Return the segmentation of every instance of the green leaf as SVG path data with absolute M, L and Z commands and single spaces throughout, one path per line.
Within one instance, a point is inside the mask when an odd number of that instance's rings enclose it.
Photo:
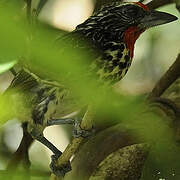
M 17 62 L 16 60 L 12 61 L 3 63 L 0 63 L 0 74 L 3 73 L 13 67 Z

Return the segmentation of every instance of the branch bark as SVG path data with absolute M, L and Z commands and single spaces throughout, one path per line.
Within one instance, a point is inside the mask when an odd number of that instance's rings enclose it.
M 142 170 L 143 167 L 149 152 L 149 146 L 146 144 L 136 144 L 134 145 L 128 146 L 118 150 L 119 151 L 114 152 L 108 156 L 108 157 L 103 160 L 95 171 L 90 178 L 90 180 L 104 180 L 108 179 L 115 180 L 139 180 L 141 176 Z

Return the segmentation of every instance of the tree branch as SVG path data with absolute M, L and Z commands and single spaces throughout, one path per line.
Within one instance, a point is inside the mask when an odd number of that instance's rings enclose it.
M 175 1 L 177 10 L 180 12 L 180 0 L 173 0 Z
M 134 137 L 135 136 L 135 132 L 128 130 L 122 129 L 121 125 L 115 125 L 100 132 L 94 136 L 90 138 L 87 142 L 83 143 L 76 154 L 72 162 L 72 171 L 68 173 L 65 177 L 65 180 L 71 180 L 74 176 L 77 179 L 82 180 L 80 179 L 87 180 L 91 176 L 93 171 L 97 168 L 98 164 L 103 160 L 110 154 L 115 151 L 126 146 L 134 144 L 140 142 L 144 142 Z
M 109 179 L 114 180 L 118 180 L 116 179 L 122 180 L 126 179 L 131 180 L 139 180 L 141 176 L 142 170 L 143 167 L 149 152 L 149 146 L 146 144 L 137 144 L 129 146 L 128 146 L 118 150 L 109 155 L 108 157 L 103 160 L 95 171 L 90 178 L 90 180 L 98 180 L 96 179 L 103 180 Z
M 179 54 L 176 60 L 173 64 L 168 70 L 157 83 L 150 94 L 149 93 L 148 99 L 159 97 L 163 94 L 168 87 L 178 78 L 180 77 L 180 54 Z
M 9 163 L 8 164 L 6 169 L 8 170 L 12 170 L 14 171 L 19 167 L 17 166 L 21 163 L 19 162 L 23 162 L 24 168 L 27 169 L 29 168 L 30 164 L 28 153 L 29 148 L 31 145 L 33 141 L 33 139 L 29 133 L 27 131 L 27 123 L 23 123 L 25 124 L 22 124 L 23 130 L 23 137 L 19 146 L 17 150 L 13 155 Z
M 155 9 L 163 6 L 166 5 L 174 3 L 174 1 L 172 0 L 154 0 L 150 1 L 147 5 L 150 9 Z M 106 5 L 109 4 L 114 3 L 112 2 L 124 1 L 122 0 L 96 0 L 95 3 L 95 5 L 94 12 L 98 11 L 101 7 Z M 142 2 L 145 0 L 140 0 L 140 2 Z M 175 0 L 178 1 L 179 3 L 179 0 Z M 178 4 L 177 2 L 176 4 Z
M 57 164 L 57 166 L 62 167 L 67 164 L 70 159 L 77 150 L 82 142 L 84 138 L 82 137 L 77 137 L 79 138 L 74 138 L 72 141 L 67 147 L 63 153 L 59 158 Z M 83 130 L 91 130 L 92 128 L 92 124 L 93 114 L 94 114 L 93 110 L 91 106 L 89 106 L 81 122 L 81 125 L 80 125 Z M 59 179 L 59 180 L 63 178 L 62 177 L 58 177 L 58 178 L 53 174 L 52 174 L 50 179 L 52 180 Z

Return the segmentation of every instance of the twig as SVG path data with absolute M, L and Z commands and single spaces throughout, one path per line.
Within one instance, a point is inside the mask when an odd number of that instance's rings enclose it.
M 174 1 L 172 0 L 153 0 L 146 5 L 151 9 L 155 9 L 168 4 L 174 3 Z M 124 1 L 122 0 L 97 0 L 96 3 L 94 10 L 94 12 L 98 11 L 101 7 L 106 5 L 108 4 L 112 4 L 113 2 Z M 144 2 L 144 0 L 139 0 L 139 2 Z M 177 1 L 179 0 L 175 0 Z
M 23 137 L 19 146 L 15 153 L 13 155 L 9 163 L 8 164 L 6 169 L 8 170 L 12 170 L 15 171 L 20 163 L 20 162 L 24 161 L 24 165 L 25 169 L 28 169 L 30 164 L 28 153 L 28 150 L 31 145 L 33 141 L 33 139 L 29 134 L 27 131 L 27 123 L 23 123 L 22 125 L 23 129 Z
M 176 5 L 176 7 L 180 14 L 180 0 L 174 0 Z
M 148 99 L 159 97 L 163 94 L 166 89 L 178 78 L 180 77 L 180 53 L 176 59 L 176 60 L 173 64 L 163 76 L 157 83 L 150 94 L 149 93 Z

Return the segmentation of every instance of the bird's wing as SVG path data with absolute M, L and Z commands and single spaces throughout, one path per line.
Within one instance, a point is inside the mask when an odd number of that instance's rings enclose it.
M 38 85 L 37 78 L 36 80 L 33 76 L 23 69 L 19 71 L 12 81 L 10 85 L 7 90 L 12 89 L 17 89 L 23 91 L 27 91 Z
M 63 46 L 63 49 L 68 52 L 69 47 L 70 48 L 74 49 L 78 51 L 83 51 L 90 55 L 91 56 L 93 60 L 99 56 L 101 52 L 100 51 L 95 44 L 96 43 L 92 43 L 90 39 L 88 39 L 85 35 L 80 32 L 82 31 L 75 30 L 62 36 L 57 38 L 55 42 L 55 46 L 59 46 L 57 47 L 61 48 L 63 43 L 67 45 Z

